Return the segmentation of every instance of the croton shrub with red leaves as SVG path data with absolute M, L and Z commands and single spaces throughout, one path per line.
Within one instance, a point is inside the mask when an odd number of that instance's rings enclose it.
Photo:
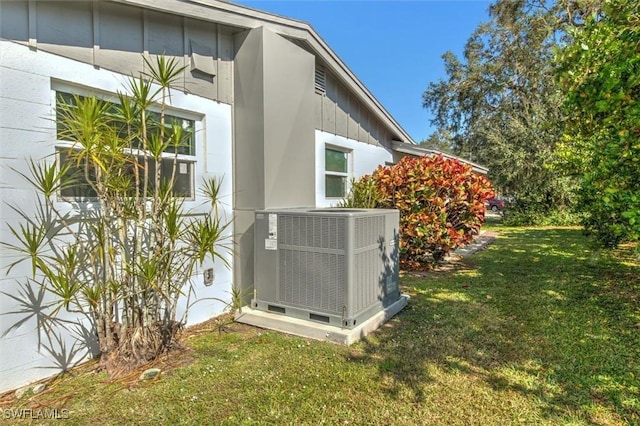
M 471 166 L 454 159 L 438 156 L 426 157 L 419 158 L 405 157 L 393 166 L 381 166 L 370 176 L 363 177 L 362 181 L 374 180 L 376 185 L 376 206 L 382 208 L 394 208 L 400 210 L 400 262 L 405 269 L 416 269 L 423 268 L 440 259 L 452 251 L 471 242 L 485 220 L 485 202 L 495 195 L 491 184 L 484 176 L 474 173 Z

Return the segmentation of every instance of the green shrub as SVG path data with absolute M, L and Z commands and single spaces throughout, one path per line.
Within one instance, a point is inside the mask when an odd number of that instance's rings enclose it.
M 356 207 L 367 207 L 392 208 L 400 210 L 400 261 L 403 267 L 409 269 L 421 268 L 441 259 L 451 251 L 472 241 L 484 221 L 485 201 L 494 196 L 491 185 L 485 177 L 473 173 L 471 166 L 454 159 L 446 159 L 442 156 L 426 157 L 418 158 L 406 157 L 393 166 L 381 166 L 370 176 L 365 176 L 356 182 L 343 206 Z M 367 205 L 357 203 L 375 198 L 376 203 Z
M 338 207 L 345 208 L 375 208 L 378 199 L 378 195 L 376 182 L 371 175 L 367 175 L 358 180 L 352 179 L 350 189 L 348 194 L 338 205 Z
M 508 226 L 572 226 L 581 224 L 583 220 L 583 215 L 573 212 L 569 210 L 557 209 L 546 212 L 539 212 L 511 210 L 507 209 L 503 214 L 502 223 Z

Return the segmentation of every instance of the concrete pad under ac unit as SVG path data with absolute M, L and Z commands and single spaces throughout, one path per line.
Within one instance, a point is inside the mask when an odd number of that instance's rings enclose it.
M 374 331 L 398 313 L 407 305 L 409 296 L 402 294 L 399 299 L 352 329 L 343 328 L 303 319 L 290 317 L 286 315 L 243 307 L 241 312 L 237 313 L 235 317 L 237 322 L 308 338 L 324 341 L 328 341 L 345 345 L 350 345 Z

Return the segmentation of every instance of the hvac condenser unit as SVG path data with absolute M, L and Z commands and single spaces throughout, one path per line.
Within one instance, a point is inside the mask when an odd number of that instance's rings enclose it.
M 275 211 L 257 211 L 255 218 L 255 295 L 251 305 L 254 309 L 327 324 L 349 329 L 354 328 L 399 299 L 401 295 L 398 280 L 398 234 L 399 214 L 397 210 L 370 209 L 292 209 Z

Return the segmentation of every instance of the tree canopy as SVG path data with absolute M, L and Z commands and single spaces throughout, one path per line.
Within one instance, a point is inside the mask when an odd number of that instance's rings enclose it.
M 565 96 L 566 130 L 558 151 L 562 166 L 581 176 L 580 201 L 588 215 L 585 224 L 587 230 L 595 235 L 605 245 L 614 246 L 625 240 L 637 240 L 640 236 L 640 106 L 638 99 L 640 92 L 640 3 L 627 0 L 618 0 L 605 3 L 602 10 L 587 17 L 583 26 L 577 27 L 570 32 L 571 42 L 558 50 L 556 60 L 558 64 L 558 80 Z
M 593 0 L 498 0 L 490 6 L 490 20 L 477 28 L 466 44 L 462 59 L 447 51 L 443 56 L 447 77 L 429 85 L 423 95 L 423 105 L 432 111 L 439 134 L 447 134 L 455 153 L 488 166 L 490 177 L 498 190 L 515 196 L 520 211 L 536 211 L 546 213 L 554 209 L 575 208 L 583 213 L 585 228 L 605 245 L 614 246 L 621 241 L 638 239 L 640 232 L 639 156 L 640 116 L 637 100 L 640 81 L 640 21 L 638 4 L 630 0 L 597 1 Z
M 466 44 L 463 60 L 448 52 L 443 55 L 448 79 L 430 84 L 423 95 L 423 105 L 434 112 L 434 124 L 450 133 L 456 153 L 488 166 L 491 178 L 498 189 L 517 196 L 520 201 L 545 206 L 565 202 L 565 181 L 549 168 L 554 147 L 561 134 L 559 127 L 551 124 L 559 121 L 562 101 L 553 78 L 552 49 L 556 41 L 555 26 L 556 19 L 552 11 L 535 2 L 515 1 L 498 1 L 490 7 L 491 20 L 477 28 Z

